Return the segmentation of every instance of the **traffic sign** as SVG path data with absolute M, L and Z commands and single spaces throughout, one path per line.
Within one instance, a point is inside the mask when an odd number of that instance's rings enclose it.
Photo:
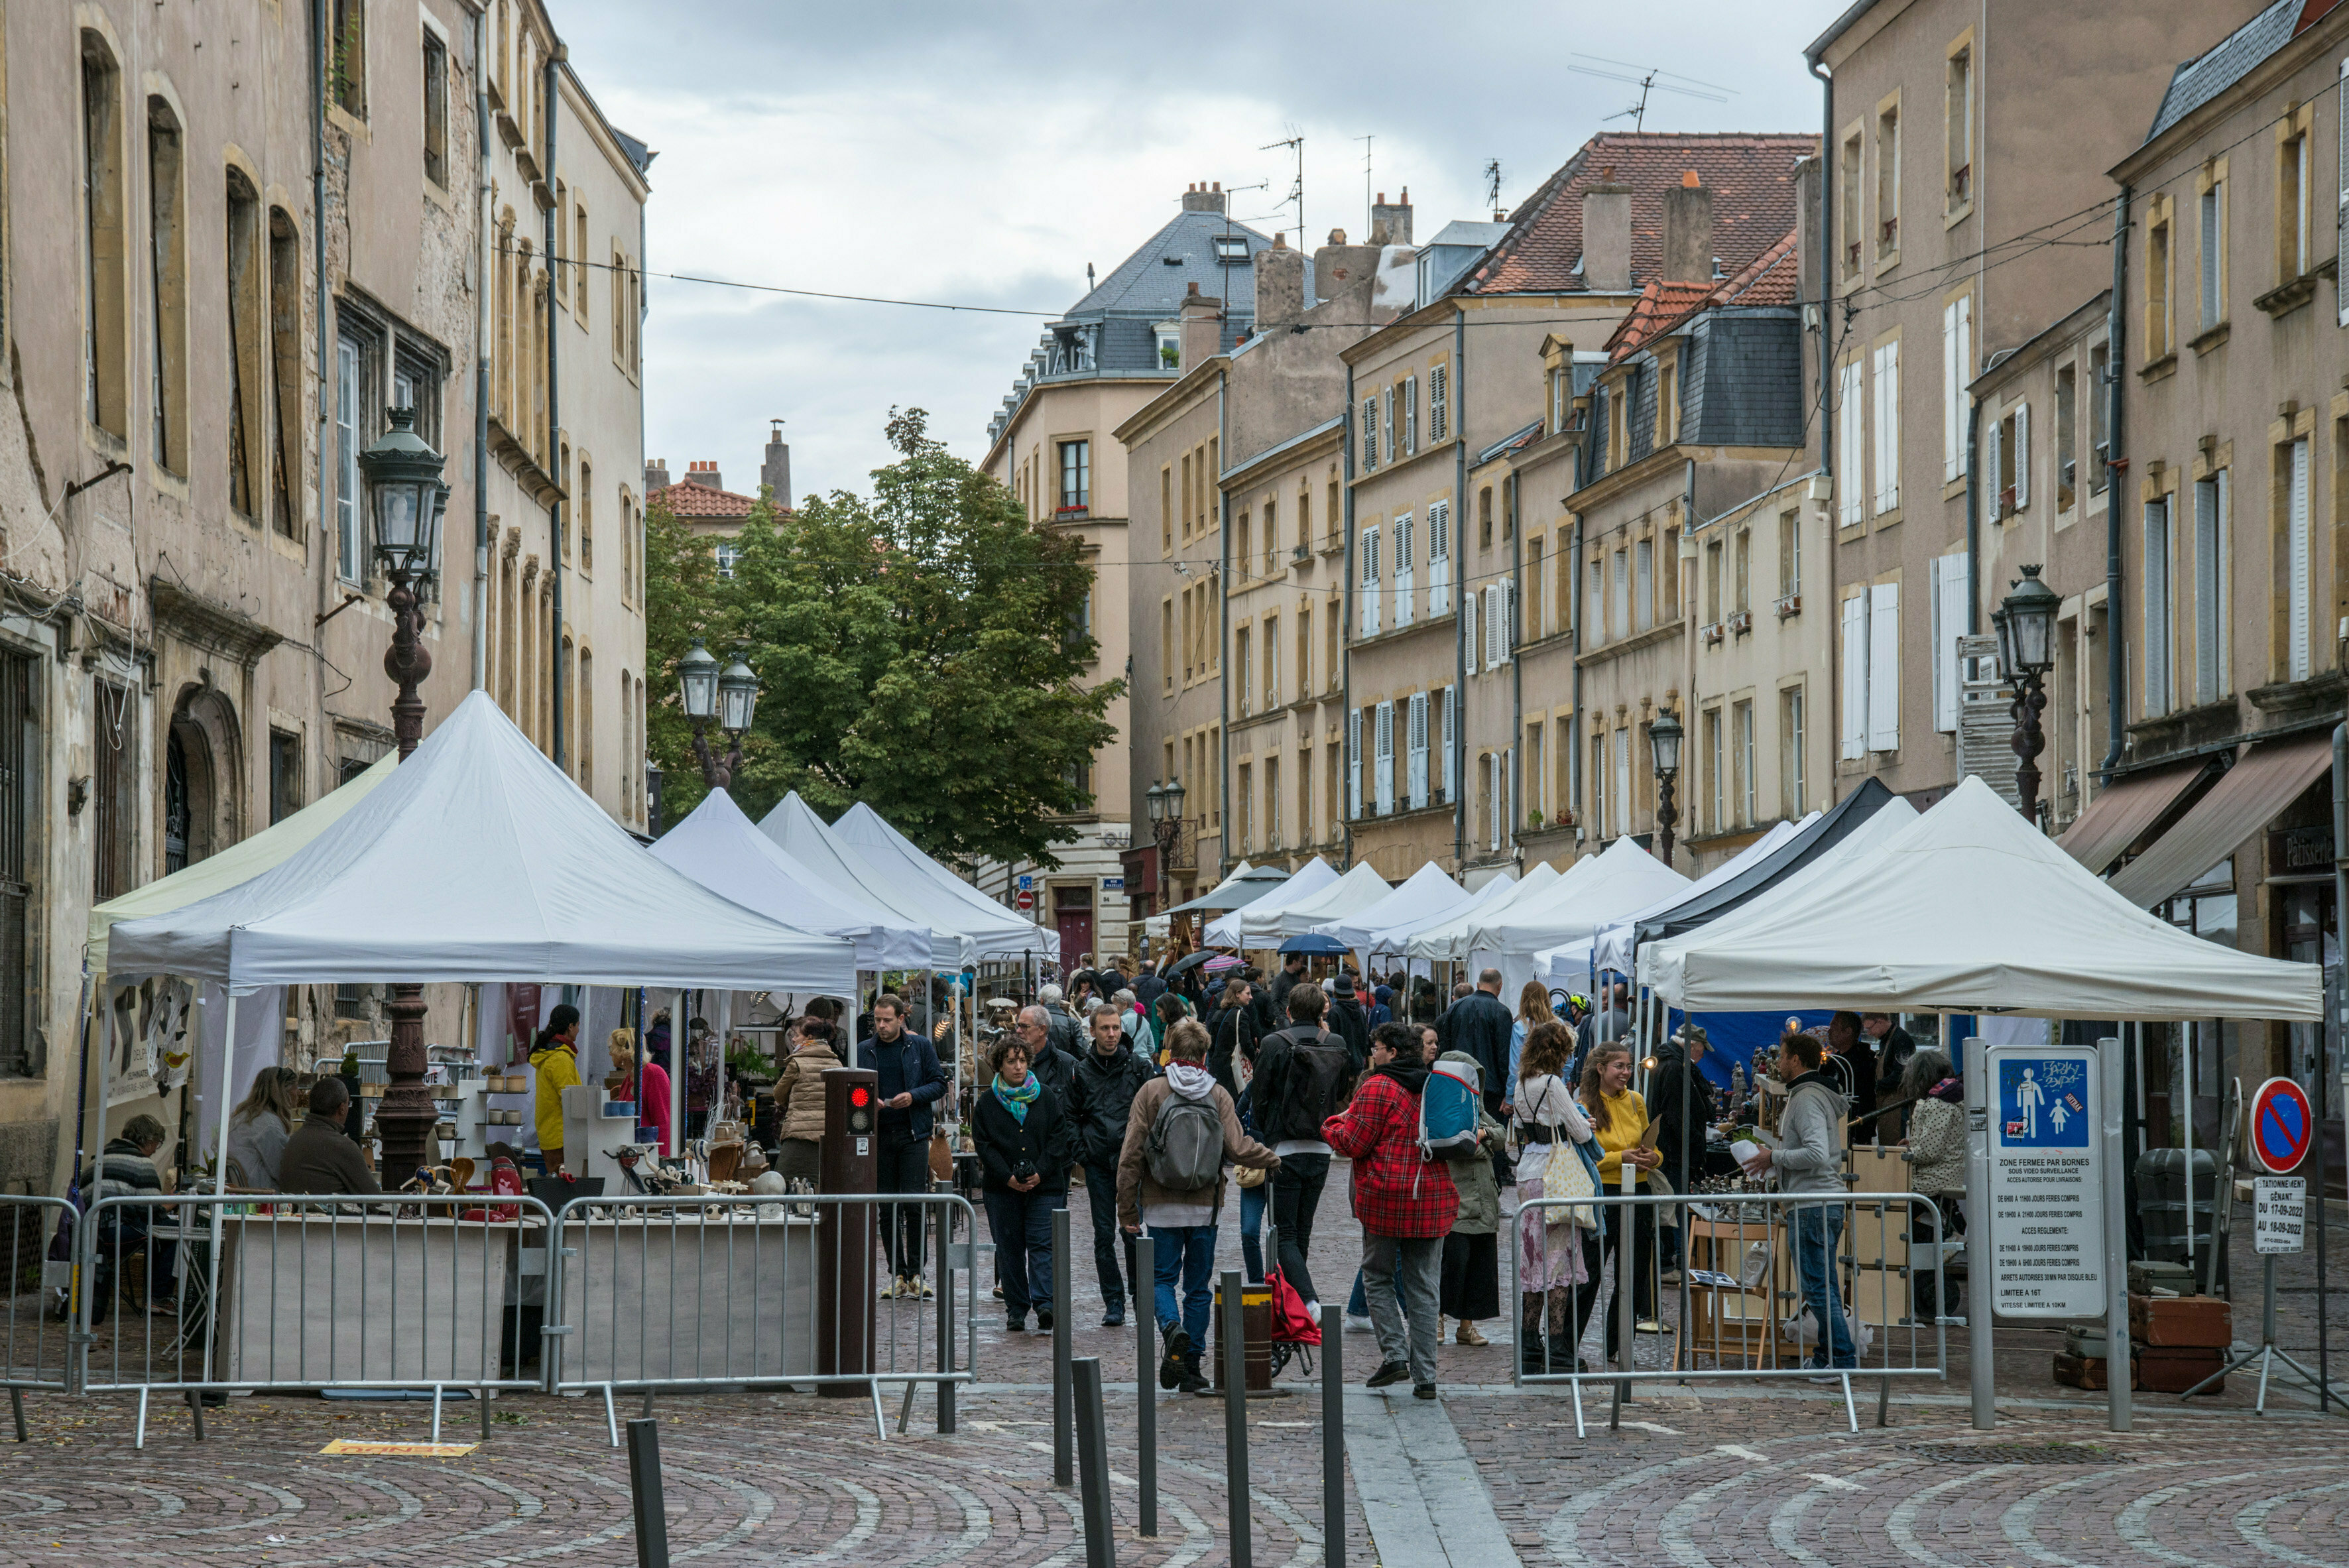
M 2282 1175 L 2297 1169 L 2308 1153 L 2315 1119 L 2306 1093 L 2292 1079 L 2280 1077 L 2268 1079 L 2259 1087 L 2251 1099 L 2251 1148 L 2253 1157 L 2265 1171 Z
M 1023 912 L 1030 910 L 1034 907 L 1035 896 L 1032 891 L 1024 889 L 1018 892 L 1016 902 L 1017 908 Z

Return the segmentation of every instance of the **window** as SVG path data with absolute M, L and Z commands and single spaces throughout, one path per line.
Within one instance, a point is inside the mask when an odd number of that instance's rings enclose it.
M 1430 780 L 1429 758 L 1428 694 L 1423 691 L 1412 694 L 1407 703 L 1406 742 L 1406 789 L 1409 808 L 1417 809 L 1428 806 Z
M 1155 333 L 1155 341 L 1160 366 L 1166 372 L 1178 372 L 1181 368 L 1181 336 L 1179 325 L 1158 326 Z
M 1779 596 L 1782 602 L 1794 599 L 1801 593 L 1801 513 L 1799 510 L 1790 510 L 1781 513 L 1779 520 Z
M 128 439 L 125 350 L 128 339 L 128 216 L 119 142 L 121 129 L 119 68 L 98 33 L 86 31 L 80 35 L 83 146 L 84 345 L 86 407 L 89 422 L 118 439 Z
M 1525 741 L 1527 821 L 1530 825 L 1534 814 L 1542 812 L 1545 804 L 1547 779 L 1543 767 L 1543 753 L 1546 727 L 1541 721 L 1536 720 L 1526 726 Z
M 1607 619 L 1605 610 L 1603 556 L 1593 556 L 1589 562 L 1586 574 L 1587 612 L 1585 616 L 1586 645 L 1595 646 L 1606 640 Z
M 2170 624 L 2172 592 L 2169 501 L 2165 496 L 2147 502 L 2144 513 L 2144 711 L 2148 717 L 2166 714 L 2171 709 L 2170 674 L 2175 663 Z
M 2227 657 L 2229 570 L 2229 471 L 2222 469 L 2195 482 L 2194 594 L 2194 632 L 2197 704 L 2218 701 L 2228 690 Z
M 230 170 L 227 178 L 227 234 L 226 312 L 230 346 L 227 412 L 229 500 L 233 511 L 249 519 L 259 516 L 256 493 L 264 474 L 265 363 L 262 347 L 264 253 L 260 234 L 261 209 L 257 193 L 241 170 Z
M 335 405 L 336 481 L 337 569 L 342 581 L 356 583 L 365 581 L 365 506 L 357 456 L 366 442 L 363 402 L 368 382 L 365 346 L 347 335 L 338 337 L 336 397 Z
M 1706 573 L 1704 624 L 1709 627 L 1717 625 L 1723 621 L 1723 547 L 1719 540 L 1708 542 L 1705 551 Z
M 1416 376 L 1404 377 L 1400 386 L 1402 412 L 1402 439 L 1400 451 L 1405 455 L 1415 453 L 1418 449 L 1418 395 Z
M 1602 841 L 1609 836 L 1609 825 L 1605 805 L 1605 782 L 1608 778 L 1608 737 L 1604 729 L 1594 731 L 1591 739 L 1591 762 L 1588 778 L 1590 827 L 1594 837 Z
M 1448 378 L 1448 364 L 1437 364 L 1429 369 L 1429 434 L 1431 442 L 1440 443 L 1449 439 Z
M 1430 501 L 1427 511 L 1429 582 L 1429 614 L 1433 616 L 1448 613 L 1451 608 L 1450 593 L 1452 560 L 1449 500 Z
M 1843 139 L 1838 158 L 1838 208 L 1837 218 L 1843 275 L 1847 279 L 1857 274 L 1863 253 L 1864 214 L 1862 202 L 1864 155 L 1862 135 L 1857 121 Z
M 38 820 L 36 787 L 40 752 L 39 715 L 36 697 L 38 666 L 30 655 L 0 653 L 0 1077 L 38 1077 L 47 1068 L 30 1016 L 32 992 L 27 937 L 36 882 L 42 875 L 32 844 L 33 825 Z
M 1176 665 L 1174 600 L 1169 597 L 1162 600 L 1161 653 L 1162 667 L 1162 692 L 1170 696 L 1174 690 Z
M 1613 757 L 1613 800 L 1609 817 L 1615 832 L 1619 835 L 1630 831 L 1631 732 L 1628 727 L 1619 726 L 1614 732 Z
M 1480 549 L 1490 549 L 1494 542 L 1493 526 L 1494 514 L 1492 488 L 1488 485 L 1480 488 L 1478 494 L 1478 542 Z
M 1612 636 L 1618 639 L 1630 635 L 1631 616 L 1629 552 L 1619 548 L 1612 554 L 1611 603 L 1609 620 Z
M 1655 616 L 1654 542 L 1651 538 L 1637 541 L 1634 549 L 1636 567 L 1632 607 L 1632 626 L 1635 631 L 1644 631 L 1653 626 Z
M 1972 343 L 1971 296 L 1969 292 L 1945 303 L 1943 312 L 1944 382 L 1942 395 L 1944 449 L 1944 484 L 1954 482 L 1964 476 L 1967 436 L 1971 398 L 1967 388 L 1975 373 Z
M 2054 390 L 2054 412 L 2056 449 L 2054 475 L 2056 511 L 2061 515 L 2074 511 L 2076 505 L 2077 452 L 2077 364 L 2066 363 L 2057 368 Z
M 295 498 L 300 482 L 305 422 L 301 403 L 304 385 L 302 322 L 301 248 L 291 216 L 282 208 L 272 208 L 269 216 L 269 318 L 271 379 L 275 418 L 270 451 L 273 525 L 279 535 L 292 540 L 303 537 L 297 521 L 301 512 Z
M 1561 519 L 1558 542 L 1560 546 L 1555 556 L 1552 600 L 1556 609 L 1557 633 L 1564 634 L 1573 632 L 1574 596 L 1572 577 L 1574 562 L 1573 554 L 1566 547 L 1565 524 Z
M 585 204 L 574 204 L 574 245 L 572 266 L 577 276 L 574 303 L 577 324 L 583 331 L 589 328 L 590 303 L 589 274 L 587 270 L 589 225 Z
M 2310 245 L 2312 177 L 2312 137 L 2304 111 L 2294 119 L 2295 132 L 2283 138 L 2279 144 L 2277 216 L 2279 283 L 2289 282 L 2307 273 L 2311 268 Z
M 1268 496 L 1264 501 L 1263 513 L 1263 546 L 1265 573 L 1268 577 L 1279 569 L 1279 553 L 1277 497 Z
M 2199 192 L 2199 294 L 2200 328 L 2206 331 L 2219 325 L 2225 318 L 2224 270 L 2224 181 L 2215 178 Z
M 1262 658 L 1264 666 L 1264 682 L 1265 707 L 1268 712 L 1280 706 L 1281 677 L 1278 664 L 1280 648 L 1279 625 L 1278 617 L 1268 615 L 1263 623 L 1261 632 Z
M 2146 360 L 2149 365 L 2175 353 L 2172 336 L 2173 318 L 2172 232 L 2168 199 L 2156 196 L 2148 204 L 2146 275 Z
M 1931 591 L 1930 605 L 1931 619 L 1930 671 L 1933 693 L 1935 729 L 1951 734 L 1959 729 L 1963 693 L 1958 640 L 1968 633 L 1969 556 L 1961 552 L 1930 560 Z
M 730 580 L 734 577 L 741 552 L 738 542 L 730 539 L 719 538 L 715 544 L 716 569 L 719 577 Z
M 1337 475 L 1336 466 L 1332 464 L 1331 476 L 1327 483 L 1324 527 L 1328 548 L 1335 550 L 1341 545 L 1344 516 L 1340 495 L 1340 481 Z
M 1268 755 L 1263 761 L 1264 810 L 1263 815 L 1267 849 L 1277 850 L 1281 848 L 1281 811 L 1279 762 L 1277 755 Z
M 1171 554 L 1174 542 L 1174 505 L 1173 467 L 1162 467 L 1160 478 L 1161 538 L 1162 554 Z
M 1256 847 L 1254 841 L 1253 768 L 1251 764 L 1243 762 L 1236 769 L 1235 797 L 1238 807 L 1238 837 L 1244 851 L 1253 851 Z
M 1311 608 L 1308 605 L 1300 605 L 1297 614 L 1296 657 L 1295 676 L 1299 700 L 1307 699 L 1314 689 L 1311 678 L 1312 664 Z M 1300 788 L 1306 777 L 1300 772 Z
M 2090 436 L 2089 466 L 2089 490 L 2092 495 L 2100 495 L 2106 490 L 2108 476 L 2106 462 L 2110 444 L 2106 428 L 2111 406 L 2106 386 L 2109 378 L 2109 346 L 2098 343 L 2090 351 L 2088 405 L 2088 425 Z
M 1529 537 L 1526 547 L 1526 596 L 1525 634 L 1527 641 L 1537 640 L 1547 632 L 1544 601 L 1546 578 L 1543 569 L 1545 540 L 1538 535 Z
M 1732 714 L 1736 749 L 1735 766 L 1739 826 L 1751 828 L 1758 821 L 1757 793 L 1755 769 L 1756 736 L 1754 703 L 1750 699 L 1735 704 Z
M 1514 537 L 1516 511 L 1516 477 L 1512 474 L 1504 478 L 1502 487 L 1501 537 L 1505 542 Z
M 1676 358 L 1665 358 L 1659 364 L 1658 377 L 1656 447 L 1661 448 L 1673 444 L 1678 438 L 1679 418 Z
M 1718 834 L 1725 830 L 1728 796 L 1722 715 L 1718 707 L 1706 709 L 1702 717 L 1704 755 L 1707 767 L 1708 810 L 1704 827 L 1708 833 Z
M 1374 765 L 1375 808 L 1378 815 L 1390 815 L 1394 809 L 1394 704 L 1391 701 L 1381 701 L 1375 707 Z
M 91 801 L 93 815 L 93 893 L 101 903 L 130 891 L 137 883 L 137 758 L 140 727 L 130 689 L 101 680 L 94 683 Z
M 1798 820 L 1807 812 L 1805 748 L 1804 690 L 1800 686 L 1785 687 L 1780 694 L 1781 789 L 1781 814 L 1790 820 Z
M 366 0 L 331 0 L 331 33 L 327 67 L 329 100 L 337 108 L 357 118 L 365 119 L 366 31 Z
M 1378 634 L 1381 627 L 1379 554 L 1379 529 L 1368 526 L 1360 532 L 1360 572 L 1357 595 L 1361 618 L 1360 636 L 1366 638 Z
M 2028 404 L 2020 404 L 1992 422 L 1988 431 L 1984 467 L 1990 477 L 1991 500 L 1988 512 L 1993 519 L 2005 519 L 2026 508 L 2029 499 L 2030 451 L 2030 427 Z
M 1946 211 L 1953 214 L 1967 206 L 1971 199 L 1972 126 L 1973 81 L 1971 43 L 1953 49 L 1947 61 L 1945 88 L 1945 138 L 1947 170 Z
M 592 650 L 582 646 L 576 654 L 577 683 L 575 725 L 573 750 L 575 759 L 577 779 L 582 789 L 592 793 L 594 787 L 594 663 Z
M 1252 556 L 1251 543 L 1253 530 L 1253 513 L 1248 510 L 1243 509 L 1238 516 L 1235 541 L 1234 565 L 1238 575 L 1244 579 L 1249 573 Z
M 300 736 L 273 727 L 269 735 L 269 820 L 274 826 L 302 808 L 302 771 Z
M 1390 553 L 1395 611 L 1393 624 L 1398 629 L 1412 624 L 1415 615 L 1415 560 L 1413 515 L 1407 512 L 1395 519 Z
M 1359 471 L 1366 473 L 1377 469 L 1379 447 L 1378 431 L 1378 400 L 1374 392 L 1360 405 L 1361 431 L 1358 460 Z
M 1325 767 L 1324 796 L 1330 816 L 1327 823 L 1327 837 L 1334 841 L 1339 837 L 1342 801 L 1340 791 L 1341 764 L 1341 745 L 1333 740 L 1324 747 Z M 1306 803 L 1300 799 L 1300 810 Z
M 1868 623 L 1869 630 L 1868 676 L 1868 748 L 1872 751 L 1896 751 L 1899 748 L 1899 585 L 1894 583 L 1873 584 L 1869 590 Z
M 1471 593 L 1464 595 L 1459 637 L 1464 655 L 1465 673 L 1472 675 L 1481 672 L 1484 663 L 1482 651 L 1478 643 L 1476 627 L 1479 594 Z
M 1059 510 L 1062 511 L 1083 511 L 1089 508 L 1090 480 L 1090 440 L 1059 442 L 1060 484 Z
M 1339 689 L 1342 672 L 1340 643 L 1342 611 L 1340 599 L 1333 593 L 1328 603 L 1323 619 L 1325 642 L 1324 665 L 1326 689 L 1333 693 Z
M 1347 816 L 1358 820 L 1362 816 L 1363 734 L 1361 708 L 1353 708 L 1348 713 L 1346 740 L 1348 777 Z
M 1733 562 L 1733 611 L 1741 614 L 1750 612 L 1750 580 L 1751 576 L 1752 536 L 1750 528 L 1741 528 L 1734 537 Z
M 422 151 L 425 178 L 444 189 L 448 186 L 448 116 L 447 46 L 439 35 L 427 29 L 422 42 L 423 109 Z
M 2310 486 L 2310 441 L 2303 437 L 2280 448 L 2276 487 L 2285 507 L 2282 521 L 2286 534 L 2288 614 L 2286 678 L 2294 681 L 2307 680 L 2313 675 Z
M 1180 530 L 1182 538 L 1187 542 L 1192 533 L 1192 497 L 1195 482 L 1195 453 L 1185 452 L 1181 458 L 1181 518 Z
M 1838 371 L 1837 458 L 1841 466 L 1837 481 L 1838 526 L 1856 527 L 1864 521 L 1864 503 L 1862 367 L 1857 358 L 1843 365 Z
M 1897 98 L 1878 108 L 1876 141 L 1877 170 L 1876 192 L 1877 238 L 1876 254 L 1879 262 L 1896 258 L 1899 247 L 1899 110 Z
M 182 203 L 184 198 L 181 138 L 175 115 L 161 97 L 148 99 L 148 160 L 150 218 L 150 302 L 153 323 L 151 457 L 156 465 L 176 475 L 187 476 L 187 271 Z
M 1900 504 L 1899 480 L 1900 440 L 1899 340 L 1881 344 L 1875 351 L 1874 380 L 1875 395 L 1875 512 L 1879 516 L 1898 510 Z
M 1440 769 L 1444 799 L 1450 801 L 1458 799 L 1455 772 L 1459 729 L 1458 687 L 1447 685 L 1442 691 L 1442 726 L 1441 738 L 1442 759 Z
M 578 488 L 580 564 L 583 574 L 592 575 L 594 565 L 594 487 L 592 465 L 583 455 L 579 464 L 579 484 Z

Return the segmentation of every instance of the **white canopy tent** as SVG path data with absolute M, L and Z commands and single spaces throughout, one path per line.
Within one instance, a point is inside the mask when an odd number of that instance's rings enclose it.
M 788 795 L 758 823 L 759 830 L 812 872 L 836 897 L 853 897 L 885 909 L 907 924 L 930 932 L 929 954 L 920 966 L 953 972 L 980 958 L 979 941 L 965 925 L 965 913 L 936 894 L 923 877 L 885 870 L 839 836 L 794 792 Z M 999 913 L 1024 932 L 1036 929 L 999 909 Z
M 1340 874 L 1318 854 L 1271 892 L 1208 923 L 1203 934 L 1203 945 L 1239 948 L 1243 944 L 1242 915 L 1269 916 L 1338 882 Z
M 1242 909 L 1241 921 L 1243 942 L 1276 944 L 1280 939 L 1305 934 L 1322 922 L 1366 909 L 1387 897 L 1392 887 L 1366 861 L 1361 861 L 1319 892 L 1299 900 L 1274 913 L 1259 915 L 1255 907 Z
M 1770 855 L 1816 817 L 1816 812 L 1799 823 L 1782 821 L 1773 826 L 1759 841 L 1703 876 L 1613 923 L 1588 937 L 1535 954 L 1535 973 L 1555 985 L 1587 980 L 1595 969 L 1630 975 L 1634 934 L 1639 922 L 1664 914 L 1741 874 Z
M 996 902 L 924 852 L 864 803 L 858 802 L 832 824 L 831 833 L 898 885 L 917 887 L 934 903 L 942 922 L 971 939 L 977 959 L 1008 959 L 1036 953 L 1057 962 L 1061 958 L 1059 934 Z
M 1504 997 L 1512 996 L 1537 974 L 1534 954 L 1541 950 L 1591 936 L 1595 932 L 1689 885 L 1689 880 L 1625 838 L 1619 838 L 1602 853 L 1581 863 L 1542 895 L 1516 903 L 1502 913 L 1482 915 L 1470 926 L 1468 945 L 1473 954 L 1493 954 L 1486 962 L 1502 971 Z
M 1463 959 L 1469 954 L 1467 940 L 1471 927 L 1477 922 L 1505 911 L 1526 900 L 1538 899 L 1566 876 L 1547 862 L 1538 862 L 1512 885 L 1495 881 L 1454 913 L 1417 927 L 1399 925 L 1375 934 L 1372 950 L 1399 953 L 1410 958 L 1433 961 Z
M 1351 949 L 1374 953 L 1399 950 L 1376 947 L 1373 938 L 1393 926 L 1430 923 L 1457 912 L 1476 898 L 1431 861 L 1374 903 L 1337 918 L 1314 924 L 1310 930 L 1337 938 Z M 1505 872 L 1485 886 L 1489 888 L 1513 886 L 1516 879 Z
M 2313 1023 L 2323 1016 L 2323 983 L 2319 965 L 2264 959 L 2191 935 L 2134 906 L 2035 830 L 1978 778 L 1969 778 L 1931 810 L 1791 894 L 1759 899 L 1720 922 L 1645 949 L 1640 976 L 1673 1006 L 1694 1011 L 1757 1011 L 1790 1003 L 1881 1011 L 1941 1011 L 2152 1021 L 2232 1016 Z
M 833 887 L 760 830 L 724 789 L 713 789 L 687 819 L 671 828 L 649 848 L 653 855 L 717 893 L 776 920 L 822 934 L 844 938 L 854 944 L 855 966 L 862 970 L 916 969 L 929 965 L 932 931 Z
M 1217 913 L 1242 907 L 1273 891 L 1288 880 L 1288 873 L 1272 867 L 1255 868 L 1243 859 L 1226 878 L 1207 892 L 1164 912 L 1167 915 L 1206 913 Z

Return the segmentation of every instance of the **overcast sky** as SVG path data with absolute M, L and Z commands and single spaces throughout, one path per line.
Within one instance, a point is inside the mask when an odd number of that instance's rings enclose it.
M 1586 139 L 1639 98 L 1639 87 L 1569 68 L 1670 67 L 1662 85 L 1717 85 L 1714 98 L 1651 92 L 1649 130 L 1815 131 L 1821 96 L 1800 55 L 1847 0 L 1668 0 L 1642 5 L 1340 5 L 994 4 L 822 5 L 754 0 L 554 0 L 574 67 L 612 120 L 657 149 L 647 222 L 647 451 L 680 479 L 690 459 L 717 460 L 730 489 L 751 490 L 771 418 L 785 418 L 796 492 L 867 488 L 867 472 L 889 459 L 881 429 L 891 404 L 920 405 L 958 455 L 983 457 L 987 423 L 1037 338 L 1042 318 L 817 300 L 663 279 L 667 272 L 812 290 L 1059 313 L 1082 295 L 1088 262 L 1105 273 L 1174 214 L 1186 183 L 1221 181 L 1238 219 L 1296 237 L 1295 153 L 1263 144 L 1304 136 L 1304 222 L 1311 244 L 1335 227 L 1367 234 L 1363 136 L 1371 137 L 1370 191 L 1411 191 L 1421 237 L 1455 218 L 1485 218 L 1485 167 L 1497 158 L 1503 207 L 1521 201 Z

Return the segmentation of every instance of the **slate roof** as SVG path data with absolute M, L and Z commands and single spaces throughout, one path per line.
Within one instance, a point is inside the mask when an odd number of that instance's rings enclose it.
M 1632 191 L 1631 269 L 1634 285 L 1655 279 L 1661 270 L 1664 192 L 1682 184 L 1683 172 L 1692 169 L 1713 192 L 1713 249 L 1727 271 L 1736 274 L 1791 231 L 1795 220 L 1795 162 L 1818 151 L 1816 133 L 1610 133 L 1593 137 L 1518 210 L 1508 236 L 1457 288 L 1463 294 L 1582 293 L 1582 195 L 1592 184 L 1627 184 Z
M 1795 232 L 1791 230 L 1738 273 L 1713 284 L 1683 283 L 1649 283 L 1606 346 L 1610 365 L 1671 332 L 1703 310 L 1721 304 L 1785 305 L 1796 302 L 1798 284 Z
M 689 480 L 683 480 L 651 491 L 646 498 L 647 505 L 661 505 L 678 519 L 718 520 L 748 518 L 755 503 L 755 498 L 707 486 Z
M 2178 67 L 2145 139 L 2151 141 L 2245 77 L 2283 46 L 2335 7 L 2340 0 L 2277 0 L 2202 55 Z

